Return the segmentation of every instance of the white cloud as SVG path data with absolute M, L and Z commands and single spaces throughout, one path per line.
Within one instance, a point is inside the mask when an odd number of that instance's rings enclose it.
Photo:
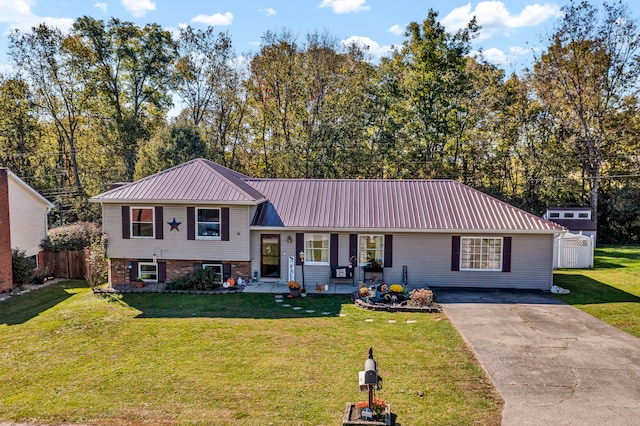
M 121 0 L 122 5 L 124 6 L 126 10 L 130 12 L 134 17 L 143 17 L 147 12 L 156 10 L 156 5 L 155 1 L 149 0 Z
M 51 27 L 56 27 L 65 32 L 71 28 L 74 20 L 70 18 L 41 17 L 32 13 L 31 8 L 34 1 L 24 0 L 0 0 L 0 22 L 6 23 L 12 29 L 18 29 L 22 31 L 29 31 L 34 27 L 44 22 Z
M 404 27 L 401 26 L 397 24 L 396 24 L 392 26 L 387 30 L 387 31 L 397 36 L 401 35 L 405 32 Z
M 360 46 L 368 49 L 368 53 L 377 58 L 379 58 L 388 54 L 393 50 L 393 46 L 387 45 L 380 46 L 377 42 L 367 37 L 361 36 L 352 36 L 342 41 L 342 45 L 349 45 L 353 43 Z
M 106 14 L 108 10 L 108 7 L 106 2 L 96 2 L 93 6 L 93 7 L 98 9 L 103 12 L 102 13 Z
M 505 68 L 517 63 L 519 58 L 532 54 L 535 49 L 518 46 L 511 46 L 508 54 L 497 48 L 492 48 L 482 51 L 482 57 L 489 63 Z
M 265 14 L 267 16 L 273 16 L 277 13 L 275 9 L 271 8 L 268 8 L 264 9 L 259 9 L 259 12 L 261 12 Z
M 190 20 L 196 23 L 200 23 L 213 26 L 224 26 L 231 25 L 233 20 L 233 15 L 230 11 L 223 14 L 217 13 L 213 15 L 204 15 L 200 14 Z
M 474 11 L 470 3 L 454 9 L 446 16 L 442 20 L 442 24 L 446 27 L 448 31 L 456 31 L 466 26 L 471 19 L 475 16 L 478 24 L 482 27 L 482 31 L 490 34 L 500 30 L 502 30 L 539 25 L 550 18 L 561 16 L 561 11 L 559 6 L 555 4 L 535 4 L 526 6 L 519 14 L 513 15 L 509 12 L 503 2 L 495 0 L 478 2 Z
M 320 8 L 329 7 L 333 9 L 334 13 L 338 14 L 349 13 L 355 13 L 366 10 L 369 10 L 369 6 L 365 6 L 366 0 L 322 0 L 319 6 Z

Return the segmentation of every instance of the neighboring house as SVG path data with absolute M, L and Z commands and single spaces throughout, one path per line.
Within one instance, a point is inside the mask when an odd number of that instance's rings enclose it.
M 266 280 L 288 280 L 292 271 L 300 282 L 302 270 L 299 252 L 304 254 L 304 273 L 307 286 L 334 281 L 349 284 L 376 276 L 390 283 L 407 281 L 411 287 L 438 286 L 537 289 L 549 290 L 552 284 L 553 235 L 564 230 L 561 226 L 537 217 L 462 184 L 449 180 L 349 180 L 263 179 L 251 178 L 206 160 L 197 159 L 95 196 L 90 200 L 102 204 L 103 228 L 109 239 L 110 283 L 116 285 L 127 283 L 139 277 L 146 281 L 166 281 L 197 268 L 214 268 L 226 278 L 230 276 Z M 379 266 L 377 272 L 366 272 L 363 266 Z
M 542 219 L 549 220 L 562 226 L 568 230 L 568 232 L 557 235 L 555 239 L 554 248 L 554 268 L 588 268 L 593 267 L 594 261 L 594 249 L 596 245 L 596 223 L 591 207 L 574 207 L 570 208 L 548 208 Z
M 32 257 L 38 266 L 42 263 L 40 243 L 46 238 L 48 229 L 47 216 L 50 209 L 54 207 L 51 203 L 13 173 L 5 168 L 0 168 L 0 291 L 7 291 L 12 288 L 13 280 L 11 262 L 11 249 L 24 250 L 27 256 Z
M 544 219 L 554 222 L 564 227 L 571 233 L 585 235 L 589 237 L 593 237 L 594 242 L 596 239 L 596 223 L 591 207 L 573 207 L 571 208 L 548 208 L 543 218 Z

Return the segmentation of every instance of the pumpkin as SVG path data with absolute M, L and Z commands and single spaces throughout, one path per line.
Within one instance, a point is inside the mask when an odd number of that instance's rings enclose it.
M 404 288 L 399 284 L 391 284 L 389 288 L 390 291 L 396 293 L 402 293 L 404 292 Z

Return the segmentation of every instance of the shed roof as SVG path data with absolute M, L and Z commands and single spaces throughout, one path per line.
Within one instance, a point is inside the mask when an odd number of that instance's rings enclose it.
M 265 227 L 322 228 L 337 228 L 454 231 L 556 232 L 564 230 L 561 226 L 533 215 L 470 187 L 452 180 L 312 180 L 248 179 L 248 183 L 264 194 L 268 201 L 260 205 L 253 219 L 252 226 Z
M 264 196 L 257 190 L 245 182 L 246 176 L 213 162 L 203 159 L 195 159 L 131 183 L 128 183 L 94 197 L 90 200 L 107 203 L 142 202 L 180 203 L 189 202 L 220 202 L 242 204 L 254 204 L 264 200 Z

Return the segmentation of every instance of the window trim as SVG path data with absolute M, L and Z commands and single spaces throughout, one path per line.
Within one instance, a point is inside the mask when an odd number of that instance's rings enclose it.
M 222 284 L 224 280 L 224 271 L 223 264 L 221 263 L 204 263 L 201 265 L 202 269 L 207 269 L 207 267 L 219 267 L 220 281 L 219 283 Z
M 148 282 L 155 283 L 159 282 L 159 272 L 158 263 L 150 262 L 141 262 L 139 261 L 137 267 L 138 265 L 138 274 L 137 276 L 141 278 L 143 282 Z M 142 278 L 142 276 L 141 270 L 143 266 L 149 266 L 151 265 L 155 267 L 155 279 L 146 279 Z
M 460 239 L 459 270 L 460 271 L 489 272 L 503 272 L 504 248 L 504 237 L 492 236 L 461 236 Z M 497 268 L 483 268 L 482 266 L 483 240 L 500 240 L 500 254 L 499 263 Z M 464 240 L 471 240 L 469 239 L 477 240 L 481 240 L 480 251 L 480 268 L 472 268 L 464 267 L 465 262 L 463 258 L 464 251 L 463 253 Z
M 313 265 L 326 266 L 330 265 L 331 245 L 331 238 L 330 234 L 322 233 L 304 233 L 304 246 L 305 262 L 304 260 L 305 265 Z M 308 241 L 313 241 L 307 238 L 314 236 L 321 236 L 323 242 L 326 238 L 327 244 L 326 250 L 325 248 L 309 248 L 307 245 Z M 309 257 L 307 253 L 308 250 L 319 250 L 326 251 L 326 261 L 308 261 Z
M 135 239 L 156 239 L 156 223 L 155 207 L 151 206 L 130 206 L 130 222 L 129 226 L 130 230 L 130 238 Z M 144 222 L 136 221 L 134 217 L 133 210 L 135 209 L 146 209 L 151 210 L 152 214 L 152 218 L 150 222 Z M 134 235 L 134 224 L 149 223 L 151 224 L 152 234 L 151 236 L 138 236 Z
M 358 234 L 357 247 L 358 253 L 357 257 L 359 266 L 366 267 L 370 262 L 370 261 L 362 257 L 364 250 L 365 254 L 367 250 L 373 250 L 371 249 L 363 248 L 361 242 L 363 237 L 380 237 L 381 241 L 381 245 L 380 249 L 374 249 L 380 252 L 380 259 L 374 259 L 374 261 L 379 261 L 384 266 L 385 244 L 385 234 Z
M 219 207 L 197 207 L 197 205 L 194 209 L 195 237 L 196 240 L 218 240 L 216 241 L 222 240 L 222 209 Z M 218 236 L 213 236 L 199 235 L 198 231 L 199 227 L 198 215 L 198 211 L 202 209 L 203 210 L 218 210 Z M 204 223 L 215 223 L 213 222 L 201 222 Z

